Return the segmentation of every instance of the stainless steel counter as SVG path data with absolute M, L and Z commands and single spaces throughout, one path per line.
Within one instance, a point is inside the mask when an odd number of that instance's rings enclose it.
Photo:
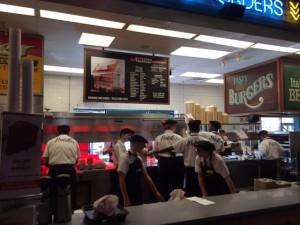
M 127 207 L 129 214 L 126 219 L 124 225 L 149 225 L 172 224 L 220 224 L 224 225 L 235 224 L 241 224 L 245 225 L 256 224 L 272 225 L 291 224 L 299 224 L 300 218 L 299 212 L 300 208 L 300 187 L 290 187 L 288 188 L 281 188 L 269 190 L 251 192 L 247 192 L 220 196 L 208 197 L 205 199 L 215 202 L 215 204 L 205 206 L 188 200 L 182 200 L 172 202 L 156 203 L 139 206 Z M 90 223 L 84 219 L 84 213 L 73 215 L 72 221 L 67 223 L 63 223 L 63 225 L 85 225 Z

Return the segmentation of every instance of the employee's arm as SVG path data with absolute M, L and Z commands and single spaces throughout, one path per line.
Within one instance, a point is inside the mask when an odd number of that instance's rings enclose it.
M 147 172 L 145 168 L 143 168 L 143 175 L 149 186 L 155 195 L 158 202 L 159 201 L 164 201 L 164 199 L 162 195 L 160 194 L 155 185 L 153 181 Z
M 203 195 L 203 197 L 207 197 L 208 196 L 204 181 L 203 176 L 201 173 L 198 173 L 198 179 L 199 185 Z
M 234 185 L 230 177 L 231 176 L 228 176 L 224 177 L 224 178 L 230 191 L 231 194 L 236 193 L 236 190 Z
M 43 164 L 48 167 L 49 167 L 49 157 L 43 157 Z
M 118 170 L 119 180 L 120 189 L 123 197 L 124 203 L 125 208 L 127 206 L 131 206 L 130 200 L 129 199 L 126 185 L 125 180 L 126 175 L 123 172 L 119 171 Z
M 149 155 L 161 153 L 169 152 L 175 149 L 173 148 L 175 147 L 171 146 L 170 147 L 158 150 L 152 151 L 150 151 L 146 154 Z

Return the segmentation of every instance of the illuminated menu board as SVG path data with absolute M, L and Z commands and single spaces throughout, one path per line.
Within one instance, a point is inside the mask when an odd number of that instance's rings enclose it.
M 102 51 L 91 49 L 85 49 L 84 94 L 84 101 L 110 102 L 137 103 L 160 104 L 169 104 L 169 58 L 144 55 L 131 54 L 116 52 Z

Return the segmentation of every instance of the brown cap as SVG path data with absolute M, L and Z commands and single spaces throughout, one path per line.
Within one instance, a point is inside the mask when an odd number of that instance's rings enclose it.
M 148 140 L 146 139 L 142 136 L 138 135 L 134 135 L 130 138 L 130 142 L 133 143 L 144 143 L 144 144 L 148 143 Z
M 218 130 L 220 129 L 222 125 L 221 124 L 219 121 L 209 121 L 210 124 Z

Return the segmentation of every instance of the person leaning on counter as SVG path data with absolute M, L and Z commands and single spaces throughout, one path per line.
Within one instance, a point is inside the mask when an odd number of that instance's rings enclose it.
M 66 174 L 70 175 L 71 183 L 71 188 L 72 208 L 73 212 L 76 208 L 76 174 L 75 165 L 77 164 L 80 154 L 80 150 L 77 141 L 69 136 L 70 128 L 68 125 L 59 125 L 57 128 L 58 136 L 48 141 L 46 145 L 45 150 L 43 153 L 43 164 L 49 167 L 49 171 L 48 175 L 54 178 L 60 174 Z
M 261 177 L 264 178 L 274 179 L 274 181 L 277 177 L 277 161 L 279 157 L 279 155 L 283 153 L 284 151 L 283 147 L 276 141 L 270 138 L 267 130 L 261 130 L 258 134 L 258 135 L 262 141 L 261 142 L 259 146 L 259 151 L 261 155 L 262 160 L 261 169 Z
M 203 141 L 195 142 L 194 146 L 196 149 L 197 155 L 195 165 L 195 171 L 198 175 L 198 182 L 204 197 L 218 195 L 233 193 L 236 193 L 235 187 L 229 175 L 229 171 L 224 160 L 219 154 L 215 153 L 215 145 L 208 141 L 204 140 Z
M 139 205 L 143 204 L 143 196 L 141 182 L 141 176 L 145 176 L 144 177 L 147 183 L 155 195 L 158 201 L 164 201 L 163 197 L 158 191 L 150 176 L 148 174 L 141 158 L 139 155 L 144 148 L 146 143 L 149 143 L 145 138 L 139 135 L 133 135 L 130 139 L 130 149 L 127 153 L 123 154 L 119 160 L 119 164 L 118 169 L 120 189 L 123 197 L 124 206 L 130 206 Z

